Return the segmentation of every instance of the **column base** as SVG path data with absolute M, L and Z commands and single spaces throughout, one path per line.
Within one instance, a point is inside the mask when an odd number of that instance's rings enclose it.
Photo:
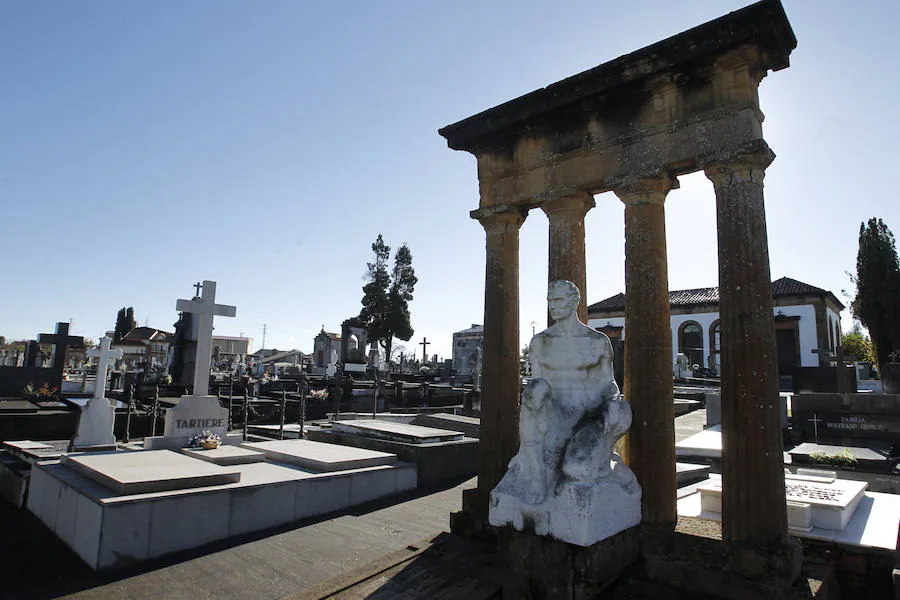
M 484 542 L 493 543 L 497 541 L 496 528 L 488 523 L 488 497 L 480 492 L 477 487 L 463 490 L 462 495 L 462 510 L 450 514 L 450 529 L 452 533 Z

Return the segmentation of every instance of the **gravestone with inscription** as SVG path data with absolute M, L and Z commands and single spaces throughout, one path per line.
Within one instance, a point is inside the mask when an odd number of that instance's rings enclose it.
M 897 452 L 900 448 L 900 395 L 882 394 L 797 394 L 792 397 L 792 426 L 802 443 L 790 451 L 793 461 L 804 464 L 823 464 L 835 467 L 848 466 L 867 471 L 891 471 L 897 463 Z
M 236 307 L 215 304 L 216 283 L 212 281 L 205 281 L 197 286 L 203 290 L 191 300 L 178 300 L 176 307 L 179 311 L 192 314 L 198 322 L 197 348 L 193 380 L 193 395 L 181 397 L 176 407 L 167 411 L 163 436 L 146 437 L 144 445 L 145 449 L 178 448 L 185 446 L 193 435 L 205 431 L 209 431 L 218 435 L 227 443 L 228 410 L 222 407 L 217 397 L 208 395 L 212 346 L 213 316 L 235 317 Z

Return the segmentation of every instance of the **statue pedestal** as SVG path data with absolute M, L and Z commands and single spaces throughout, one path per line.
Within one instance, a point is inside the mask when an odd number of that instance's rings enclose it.
M 611 475 L 595 483 L 567 482 L 559 484 L 553 493 L 539 504 L 523 503 L 521 490 L 515 484 L 515 476 L 503 480 L 491 494 L 489 520 L 491 525 L 502 527 L 508 525 L 519 531 L 529 531 L 540 536 L 549 536 L 561 541 L 584 547 L 591 545 L 641 523 L 641 491 L 632 472 L 624 463 L 615 462 Z
M 574 600 L 586 600 L 596 598 L 625 570 L 639 559 L 641 544 L 639 528 L 633 527 L 595 544 L 585 547 L 570 544 L 548 537 L 517 531 L 509 527 L 499 529 L 499 547 L 503 560 L 505 573 L 503 585 L 503 600 L 548 600 L 562 598 Z

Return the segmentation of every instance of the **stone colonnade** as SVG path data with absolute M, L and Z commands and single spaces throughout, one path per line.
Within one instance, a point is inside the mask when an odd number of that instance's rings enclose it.
M 585 321 L 587 304 L 584 219 L 596 193 L 611 191 L 625 204 L 625 286 L 627 331 L 624 392 L 635 416 L 622 453 L 643 487 L 642 514 L 643 524 L 671 529 L 677 521 L 671 345 L 664 206 L 667 193 L 677 185 L 676 176 L 702 170 L 712 182 L 717 197 L 723 424 L 723 535 L 727 540 L 780 545 L 788 541 L 777 389 L 774 329 L 762 180 L 773 155 L 764 141 L 758 87 L 768 72 L 786 68 L 797 41 L 779 0 L 763 0 L 440 129 L 450 148 L 468 152 L 477 158 L 480 206 L 470 214 L 485 227 L 487 239 L 480 463 L 478 487 L 463 494 L 463 511 L 451 518 L 454 531 L 485 531 L 489 496 L 518 447 L 519 356 L 518 289 L 519 229 L 529 209 L 540 208 L 549 217 L 549 280 L 570 279 L 583 291 L 578 315 Z
M 719 273 L 722 332 L 723 429 L 727 432 L 723 437 L 723 533 L 726 538 L 777 544 L 788 541 L 782 472 L 781 437 L 777 407 L 777 379 L 768 251 L 762 182 L 765 169 L 774 156 L 769 152 L 706 165 L 704 171 L 714 185 L 717 206 Z M 612 190 L 625 205 L 627 338 L 624 394 L 635 416 L 623 451 L 643 488 L 642 513 L 645 524 L 673 526 L 677 518 L 674 440 L 674 409 L 670 359 L 671 345 L 664 202 L 669 191 L 678 187 L 677 179 L 663 174 L 634 180 Z M 528 212 L 508 205 L 504 208 L 472 211 L 486 231 L 486 261 L 482 417 L 482 429 L 492 435 L 482 437 L 479 470 L 477 512 L 486 514 L 488 494 L 504 475 L 508 462 L 518 449 L 518 408 L 520 389 L 518 369 L 519 327 L 519 230 Z M 550 219 L 548 280 L 570 279 L 583 291 L 578 315 L 586 321 L 586 274 L 584 216 L 594 206 L 593 195 L 586 191 L 548 201 L 540 206 Z

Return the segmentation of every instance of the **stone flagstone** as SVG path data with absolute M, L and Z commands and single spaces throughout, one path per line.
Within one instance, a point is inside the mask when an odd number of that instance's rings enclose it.
M 113 491 L 121 495 L 130 495 L 234 483 L 240 481 L 241 475 L 238 471 L 191 458 L 168 450 L 67 455 L 62 458 L 62 464 Z

